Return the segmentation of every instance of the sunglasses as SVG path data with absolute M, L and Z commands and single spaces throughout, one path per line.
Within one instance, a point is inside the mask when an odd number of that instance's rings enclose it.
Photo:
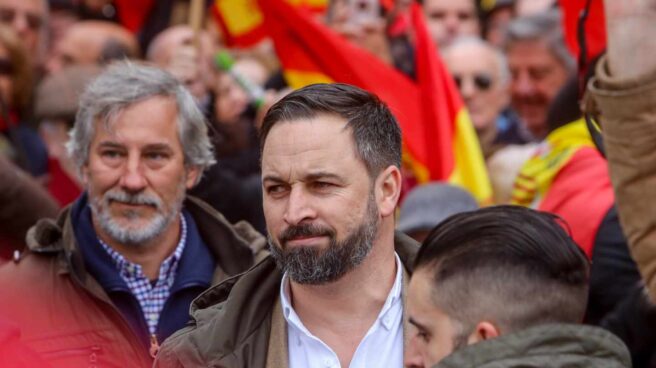
M 492 77 L 484 73 L 478 74 L 473 74 L 473 83 L 476 88 L 481 91 L 485 91 L 489 90 L 492 86 Z M 463 82 L 464 80 L 463 76 L 459 75 L 453 75 L 454 80 L 458 88 L 458 89 L 462 89 Z
M 25 19 L 27 26 L 32 30 L 38 30 L 42 27 L 43 23 L 43 18 L 39 15 L 34 13 L 28 12 L 21 12 Z M 16 10 L 8 8 L 0 8 L 0 23 L 7 24 L 12 24 L 19 13 Z

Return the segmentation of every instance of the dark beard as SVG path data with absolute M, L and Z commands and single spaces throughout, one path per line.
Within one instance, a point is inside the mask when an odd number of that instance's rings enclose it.
M 337 241 L 335 233 L 333 229 L 307 223 L 289 227 L 278 236 L 280 244 L 276 244 L 273 238 L 269 236 L 270 251 L 272 256 L 281 270 L 287 273 L 291 280 L 300 284 L 317 285 L 329 283 L 339 279 L 348 272 L 362 263 L 371 250 L 378 228 L 378 211 L 373 196 L 370 196 L 367 207 L 367 211 L 361 224 L 342 241 Z M 300 236 L 306 237 L 317 236 L 328 236 L 329 244 L 325 250 L 314 247 L 305 246 L 289 248 L 283 248 L 286 242 Z

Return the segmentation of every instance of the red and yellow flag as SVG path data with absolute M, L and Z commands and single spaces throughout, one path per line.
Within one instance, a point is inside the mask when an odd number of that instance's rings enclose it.
M 428 35 L 419 9 L 413 9 L 413 18 L 417 31 L 417 74 L 419 82 L 415 82 L 366 51 L 352 44 L 312 18 L 311 14 L 300 9 L 295 9 L 281 0 L 257 0 L 264 15 L 264 24 L 274 42 L 277 54 L 283 66 L 285 77 L 292 88 L 299 88 L 308 84 L 333 81 L 351 84 L 373 92 L 386 102 L 398 120 L 403 132 L 404 153 L 404 163 L 410 167 L 419 183 L 430 181 L 447 181 L 465 187 L 482 203 L 488 203 L 491 197 L 491 190 L 483 159 L 474 130 L 453 82 L 446 72 Z
M 256 0 L 215 0 L 212 9 L 215 18 L 224 35 L 224 40 L 227 46 L 232 47 L 249 47 L 255 45 L 267 36 L 267 32 L 264 26 L 263 21 L 264 16 Z M 307 9 L 313 12 L 321 12 L 325 10 L 329 0 L 286 0 L 290 5 Z
M 598 229 L 604 218 L 614 202 L 614 195 L 606 162 L 596 148 L 583 118 L 554 130 L 548 135 L 532 157 L 524 165 L 514 183 L 512 204 L 530 207 L 556 214 L 566 221 L 576 243 L 591 257 Z
M 417 173 L 426 168 L 429 174 L 418 178 L 420 182 L 431 180 L 444 180 L 467 189 L 481 204 L 490 204 L 492 196 L 492 191 L 483 157 L 475 130 L 457 88 L 446 67 L 439 57 L 438 52 L 430 37 L 420 6 L 415 3 L 411 9 L 412 21 L 415 29 L 416 49 L 416 73 L 418 82 L 423 121 L 424 135 L 421 139 L 425 144 L 422 156 L 407 155 Z
M 580 47 L 578 37 L 579 18 L 581 14 L 586 8 L 588 2 L 590 2 L 587 18 L 585 25 L 585 33 L 587 57 L 589 61 L 603 52 L 606 46 L 606 25 L 603 4 L 603 0 L 559 0 L 563 15 L 562 23 L 566 42 L 574 57 L 579 57 Z
M 114 0 L 114 5 L 116 8 L 118 20 L 125 28 L 134 33 L 139 32 L 147 20 L 155 6 L 155 0 Z

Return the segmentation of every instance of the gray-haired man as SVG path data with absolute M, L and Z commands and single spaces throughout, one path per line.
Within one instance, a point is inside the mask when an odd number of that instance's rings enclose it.
M 547 122 L 547 111 L 555 96 L 564 85 L 570 75 L 574 73 L 576 65 L 565 44 L 561 21 L 561 15 L 556 9 L 548 12 L 518 18 L 509 24 L 506 35 L 505 49 L 511 74 L 511 105 L 536 139 L 540 140 L 544 138 L 549 130 Z
M 74 204 L 62 212 L 56 222 L 41 221 L 29 231 L 27 252 L 0 268 L 0 287 L 5 294 L 0 303 L 0 315 L 20 324 L 25 342 L 54 366 L 76 366 L 89 365 L 127 367 L 149 366 L 160 342 L 186 324 L 190 301 L 212 284 L 249 268 L 254 262 L 255 252 L 264 246 L 265 240 L 246 224 L 230 225 L 206 204 L 185 194 L 199 179 L 204 169 L 214 162 L 204 119 L 188 91 L 172 76 L 156 68 L 126 63 L 120 63 L 111 67 L 94 81 L 83 94 L 68 148 L 79 169 L 86 191 Z

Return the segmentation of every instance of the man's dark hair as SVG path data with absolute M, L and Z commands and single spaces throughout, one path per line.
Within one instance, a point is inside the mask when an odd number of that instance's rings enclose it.
M 513 332 L 537 325 L 549 323 L 581 323 L 586 308 L 588 289 L 589 263 L 585 255 L 558 222 L 559 218 L 553 215 L 517 206 L 497 206 L 454 215 L 434 228 L 423 243 L 415 261 L 415 271 L 422 269 L 428 270 L 433 282 L 433 300 L 439 308 L 461 327 L 461 333 L 468 336 L 479 322 L 486 320 L 496 323 L 502 334 Z
M 356 154 L 364 163 L 370 176 L 374 177 L 382 170 L 392 165 L 400 167 L 401 161 L 401 133 L 398 123 L 386 105 L 375 95 L 357 87 L 345 84 L 315 84 L 304 87 L 289 94 L 272 106 L 264 117 L 260 135 L 260 149 L 263 150 L 268 135 L 273 126 L 280 122 L 292 122 L 302 119 L 312 119 L 320 115 L 332 115 L 340 117 L 347 121 L 346 128 L 351 130 L 355 142 Z

